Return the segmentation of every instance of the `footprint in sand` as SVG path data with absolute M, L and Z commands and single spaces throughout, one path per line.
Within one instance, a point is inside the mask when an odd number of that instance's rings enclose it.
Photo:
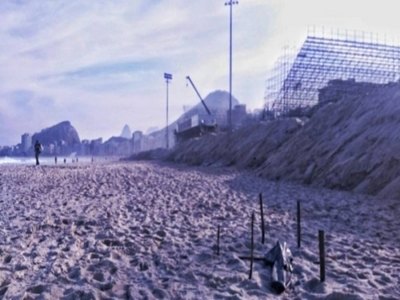
M 386 286 L 391 283 L 391 279 L 387 276 L 385 274 L 381 274 L 377 280 L 376 278 L 376 282 L 377 282 L 382 286 Z
M 28 288 L 27 291 L 28 292 L 34 294 L 39 294 L 43 293 L 46 289 L 46 286 L 45 285 L 39 284 L 40 285 L 33 286 Z
M 374 264 L 376 261 L 377 260 L 373 257 L 369 256 L 363 256 L 362 259 L 365 263 L 370 264 Z
M 3 297 L 7 291 L 8 289 L 7 285 L 6 287 L 0 287 L 0 297 Z
M 99 282 L 104 282 L 105 278 L 104 279 L 104 274 L 100 272 L 95 272 L 93 275 L 93 279 Z
M 3 281 L 0 285 L 0 299 L 3 295 L 4 296 L 8 289 L 8 285 L 9 286 L 11 282 L 11 281 L 7 279 Z
M 68 278 L 72 280 L 79 280 L 79 279 L 81 275 L 81 271 L 79 267 L 72 267 L 74 268 L 70 268 L 70 270 L 68 272 Z
M 3 261 L 4 264 L 7 264 L 11 262 L 12 258 L 12 256 L 11 255 L 7 255 L 7 257 L 6 255 Z
M 326 289 L 326 285 L 316 278 L 312 278 L 312 279 L 306 282 L 305 285 L 305 289 L 310 292 L 320 294 L 324 294 L 327 292 Z M 333 297 L 332 299 L 334 299 Z
M 92 273 L 101 271 L 102 273 L 107 272 L 112 275 L 115 274 L 118 270 L 118 269 L 115 264 L 111 261 L 107 259 L 106 259 L 102 261 L 91 265 L 86 270 Z
M 79 299 L 90 300 L 94 300 L 95 298 L 92 293 L 88 292 L 81 291 L 79 290 L 67 289 L 64 293 L 64 297 L 61 298 L 61 300 L 72 300 Z
M 325 298 L 323 299 L 328 300 L 334 300 L 338 299 L 353 300 L 363 300 L 363 298 L 358 295 L 354 294 L 350 294 L 338 292 L 334 292 L 330 294 Z

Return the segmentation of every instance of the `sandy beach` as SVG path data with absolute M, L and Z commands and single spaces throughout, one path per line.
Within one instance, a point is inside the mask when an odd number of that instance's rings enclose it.
M 322 189 L 311 188 L 289 183 L 271 182 L 246 172 L 225 168 L 208 168 L 141 162 L 44 166 L 0 165 L 0 299 L 275 299 L 400 299 L 400 202 L 394 200 Z M 249 280 L 249 262 L 241 260 L 239 256 L 250 254 L 250 215 L 255 211 L 255 256 L 263 256 L 278 240 L 287 242 L 293 254 L 294 269 L 291 286 L 279 297 L 270 288 L 270 268 L 255 261 L 253 279 Z M 318 230 L 324 230 L 326 243 L 326 282 L 319 282 Z M 263 194 L 266 225 L 266 243 L 261 245 L 259 201 L 258 193 Z M 302 247 L 297 249 L 296 230 L 296 201 L 302 204 Z M 220 255 L 216 255 L 217 225 L 221 227 Z

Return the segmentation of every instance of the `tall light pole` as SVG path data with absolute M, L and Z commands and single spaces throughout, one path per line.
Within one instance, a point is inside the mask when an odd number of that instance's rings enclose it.
M 169 149 L 169 132 L 168 128 L 169 124 L 168 117 L 168 105 L 169 99 L 168 90 L 169 80 L 172 80 L 172 74 L 166 73 L 164 73 L 164 79 L 166 79 L 166 148 Z
M 228 123 L 229 121 L 229 131 L 232 131 L 232 17 L 233 5 L 240 3 L 237 1 L 230 0 L 225 2 L 225 6 L 229 6 L 230 10 L 230 38 L 229 59 L 229 118 Z

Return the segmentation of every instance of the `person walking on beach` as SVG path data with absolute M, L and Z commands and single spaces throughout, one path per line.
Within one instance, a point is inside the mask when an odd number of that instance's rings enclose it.
M 42 145 L 38 142 L 40 141 L 36 140 L 34 147 L 36 161 L 36 165 L 37 165 L 41 164 L 39 162 L 39 156 L 42 151 Z

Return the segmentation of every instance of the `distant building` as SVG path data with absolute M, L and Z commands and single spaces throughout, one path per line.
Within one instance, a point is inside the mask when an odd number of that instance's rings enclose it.
M 233 127 L 237 127 L 236 128 L 241 126 L 245 120 L 247 115 L 246 110 L 246 105 L 240 104 L 242 105 L 235 105 L 232 111 L 232 123 Z M 229 115 L 229 110 L 228 113 Z
M 131 140 L 121 137 L 112 137 L 104 143 L 103 146 L 105 153 L 105 155 L 116 156 L 127 156 L 132 154 L 131 148 L 132 148 Z
M 154 126 L 150 127 L 149 127 L 146 132 L 146 135 L 148 135 L 159 130 L 159 128 Z
M 81 144 L 79 154 L 83 156 L 87 156 L 91 155 L 90 150 L 90 141 L 87 139 L 85 139 L 81 141 Z
M 0 152 L 0 156 L 11 156 L 13 150 L 12 147 L 7 146 L 3 146 L 2 148 L 1 146 Z
M 27 153 L 30 149 L 32 145 L 32 138 L 30 134 L 28 133 L 24 133 L 21 137 L 21 147 L 22 152 Z
M 146 151 L 160 147 L 165 146 L 165 134 L 159 135 L 163 137 L 164 138 L 155 138 L 154 134 L 151 135 L 148 135 L 143 138 L 141 146 L 141 151 Z
M 104 153 L 102 145 L 103 139 L 101 138 L 97 138 L 99 139 L 91 140 L 90 143 L 90 155 L 103 155 Z
M 140 153 L 138 152 L 142 151 L 143 137 L 143 133 L 140 131 L 136 131 L 132 134 L 133 146 L 133 153 Z

